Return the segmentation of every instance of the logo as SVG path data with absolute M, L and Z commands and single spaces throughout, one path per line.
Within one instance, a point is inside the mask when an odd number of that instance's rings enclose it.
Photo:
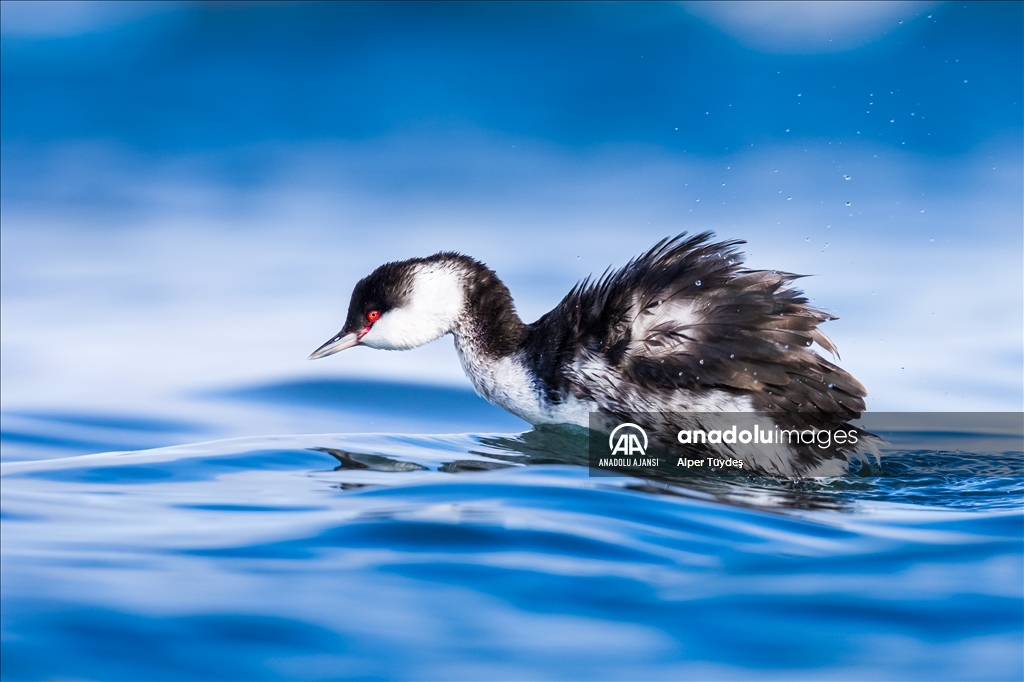
M 645 456 L 645 452 L 648 446 L 648 437 L 644 430 L 638 425 L 631 423 L 624 423 L 615 428 L 609 436 L 609 447 L 612 455 L 639 456 Z

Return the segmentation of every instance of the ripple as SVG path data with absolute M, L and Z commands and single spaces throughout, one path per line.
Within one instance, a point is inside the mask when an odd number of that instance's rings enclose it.
M 0 465 L 3 481 L 4 674 L 11 677 L 88 675 L 107 678 L 295 678 L 343 676 L 495 678 L 511 670 L 525 677 L 761 677 L 767 671 L 790 670 L 795 677 L 876 677 L 907 673 L 933 679 L 974 675 L 962 656 L 983 650 L 987 676 L 1012 677 L 1020 666 L 1024 577 L 1020 452 L 972 453 L 891 448 L 879 467 L 843 478 L 789 482 L 747 475 L 642 478 L 589 475 L 585 431 L 551 427 L 513 435 L 426 435 L 348 434 L 235 439 L 182 446 Z M 63 652 L 60 657 L 41 655 L 43 646 Z

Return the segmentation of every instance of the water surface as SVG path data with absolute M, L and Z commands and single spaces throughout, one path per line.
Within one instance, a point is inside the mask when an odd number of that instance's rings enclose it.
M 549 427 L 520 433 L 444 435 L 346 434 L 242 438 L 136 451 L 4 463 L 3 467 L 2 614 L 3 678 L 170 679 L 708 679 L 1021 679 L 1022 672 L 1024 454 L 1019 446 L 975 452 L 935 447 L 939 440 L 1017 446 L 1005 435 L 904 433 L 885 450 L 882 464 L 842 478 L 792 482 L 743 474 L 657 479 L 591 476 L 586 466 L 586 432 Z

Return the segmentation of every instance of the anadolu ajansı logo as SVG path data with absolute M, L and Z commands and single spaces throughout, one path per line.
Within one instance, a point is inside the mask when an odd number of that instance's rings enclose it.
M 644 457 L 648 444 L 648 437 L 644 430 L 638 425 L 631 423 L 623 423 L 616 427 L 609 436 L 609 447 L 612 455 L 637 456 Z

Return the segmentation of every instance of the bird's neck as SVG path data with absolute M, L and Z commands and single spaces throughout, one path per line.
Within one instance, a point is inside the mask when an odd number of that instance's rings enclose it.
M 453 326 L 452 332 L 461 354 L 494 361 L 514 355 L 519 347 L 526 327 L 517 313 L 509 290 L 489 269 L 485 268 L 467 280 L 464 295 L 464 310 Z
M 526 329 L 516 310 L 509 290 L 488 267 L 476 260 L 455 253 L 444 256 L 456 265 L 461 285 L 461 309 L 448 330 L 453 334 L 461 363 L 478 394 L 512 412 L 525 418 L 535 410 L 536 401 L 529 372 L 525 371 L 518 354 Z
M 524 363 L 524 359 L 519 352 L 526 328 L 516 312 L 509 292 L 499 280 L 471 293 L 467 298 L 466 310 L 453 332 L 459 359 L 475 390 L 482 397 L 531 423 L 543 422 L 543 407 L 540 403 L 533 376 Z

